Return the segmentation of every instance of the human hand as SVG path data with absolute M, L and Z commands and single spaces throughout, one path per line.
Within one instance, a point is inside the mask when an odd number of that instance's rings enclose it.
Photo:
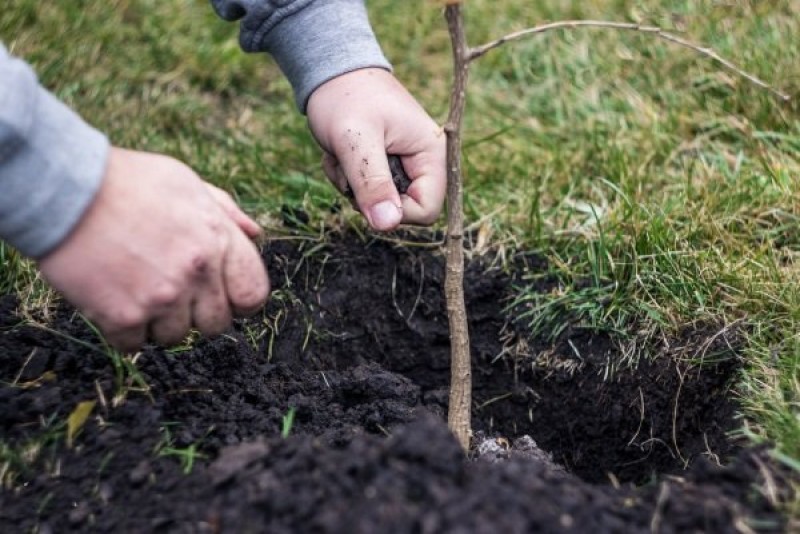
M 166 156 L 112 148 L 103 183 L 92 204 L 66 240 L 41 260 L 39 266 L 45 278 L 102 330 L 110 344 L 122 350 L 135 350 L 149 338 L 166 346 L 180 342 L 193 326 L 206 335 L 219 334 L 228 327 L 233 315 L 251 314 L 262 306 L 269 293 L 269 282 L 258 251 L 249 239 L 260 233 L 257 224 L 244 214 L 226 193 L 204 182 L 187 165 Z
M 308 102 L 307 113 L 312 132 L 325 152 L 323 167 L 328 178 L 342 193 L 351 188 L 357 205 L 373 229 L 384 231 L 394 229 L 399 223 L 432 224 L 440 214 L 446 192 L 445 136 L 442 130 L 392 74 L 382 69 L 368 68 L 344 74 L 325 83 L 313 92 Z M 386 154 L 399 155 L 412 183 L 404 195 L 399 194 L 393 183 Z

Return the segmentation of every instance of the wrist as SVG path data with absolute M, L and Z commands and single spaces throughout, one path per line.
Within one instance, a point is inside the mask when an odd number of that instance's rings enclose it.
M 265 35 L 261 46 L 273 56 L 292 85 L 298 108 L 305 114 L 309 97 L 320 86 L 330 80 L 347 73 L 366 68 L 379 68 L 390 72 L 391 66 L 381 50 L 370 25 L 366 10 L 361 0 L 340 0 L 333 2 L 313 2 L 303 9 L 284 19 Z M 314 32 L 310 33 L 308 28 L 314 28 Z

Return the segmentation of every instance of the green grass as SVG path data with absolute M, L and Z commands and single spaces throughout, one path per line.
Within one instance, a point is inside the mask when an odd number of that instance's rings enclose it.
M 465 125 L 466 204 L 468 221 L 489 220 L 498 245 L 531 248 L 547 256 L 561 288 L 546 296 L 521 293 L 518 300 L 532 306 L 531 323 L 545 335 L 564 327 L 562 310 L 570 310 L 571 319 L 624 340 L 675 333 L 693 325 L 735 326 L 743 337 L 747 364 L 737 387 L 750 435 L 771 440 L 788 459 L 800 460 L 800 266 L 800 40 L 800 9 L 794 0 L 718 2 L 709 0 L 641 1 L 467 0 L 468 32 L 474 45 L 539 22 L 570 18 L 591 18 L 652 23 L 713 48 L 745 69 L 796 97 L 786 105 L 694 53 L 641 34 L 592 29 L 549 33 L 491 52 L 473 66 Z M 122 146 L 167 152 L 187 161 L 207 178 L 233 192 L 254 214 L 277 216 L 280 204 L 303 205 L 318 222 L 337 198 L 319 170 L 319 153 L 292 102 L 289 86 L 267 57 L 239 52 L 235 25 L 218 20 L 205 0 L 131 0 L 67 2 L 12 1 L 0 14 L 0 39 L 34 64 L 44 83 Z M 430 2 L 368 1 L 373 22 L 397 74 L 438 120 L 445 119 L 451 66 L 441 8 Z M 0 286 L 5 290 L 27 285 L 31 268 L 3 247 Z
M 16 291 L 25 285 L 28 277 L 32 272 L 24 257 L 7 244 L 0 242 L 0 264 L 4 268 L 0 273 L 0 293 L 6 294 Z
M 95 344 L 78 338 L 60 331 L 38 321 L 28 321 L 28 326 L 39 329 L 51 335 L 60 337 L 79 346 L 107 357 L 114 372 L 114 396 L 110 399 L 101 398 L 103 406 L 109 401 L 112 407 L 117 407 L 124 403 L 131 392 L 142 394 L 151 398 L 150 387 L 136 365 L 137 360 L 141 353 L 131 354 L 124 354 L 109 345 L 97 326 L 96 326 L 82 315 L 78 315 L 92 333 L 97 337 L 99 344 Z
M 290 407 L 287 412 L 282 418 L 281 429 L 281 435 L 284 439 L 288 438 L 291 433 L 294 423 L 296 412 L 296 407 Z
M 179 425 L 178 423 L 164 423 L 161 429 L 163 436 L 161 440 L 157 445 L 155 449 L 155 453 L 160 456 L 173 457 L 179 459 L 184 474 L 190 474 L 197 460 L 207 458 L 199 450 L 202 440 L 190 444 L 184 447 L 179 447 L 175 445 L 175 441 L 170 428 Z
M 46 311 L 53 298 L 53 292 L 39 275 L 32 261 L 26 258 L 13 248 L 0 240 L 0 295 L 12 293 L 19 294 L 23 303 L 23 313 L 35 310 L 42 310 Z
M 66 421 L 59 420 L 56 414 L 39 422 L 39 428 L 23 441 L 13 443 L 0 439 L 0 491 L 10 490 L 15 487 L 18 478 L 28 476 L 34 469 L 38 469 L 40 473 L 50 476 L 56 474 L 59 470 L 59 461 L 57 457 L 58 445 L 65 433 Z

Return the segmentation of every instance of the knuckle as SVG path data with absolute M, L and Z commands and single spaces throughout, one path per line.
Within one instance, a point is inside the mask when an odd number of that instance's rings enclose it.
M 169 282 L 164 282 L 155 287 L 150 296 L 150 306 L 157 308 L 172 307 L 177 303 L 181 295 L 181 289 L 176 284 Z
M 226 233 L 229 227 L 226 223 L 229 219 L 226 211 L 219 204 L 208 208 L 213 211 L 204 215 L 195 225 L 195 243 L 192 256 L 204 255 L 207 256 L 213 256 L 222 246 L 225 240 Z
M 209 250 L 196 250 L 189 253 L 186 261 L 185 270 L 188 275 L 193 278 L 202 278 L 209 275 L 213 264 L 213 253 Z
M 209 182 L 206 182 L 205 185 L 209 193 L 216 199 L 221 199 L 232 198 L 229 193 L 225 190 Z
M 165 170 L 173 174 L 189 176 L 189 177 L 196 178 L 197 176 L 193 169 L 177 158 L 167 155 L 159 154 L 158 157 L 160 157 Z
M 232 205 L 236 204 L 234 199 L 232 195 L 228 192 L 220 188 L 215 188 L 218 192 L 218 194 L 221 200 L 228 204 Z
M 225 228 L 226 228 L 223 222 L 224 218 L 221 214 L 215 214 L 215 216 L 209 218 L 206 223 L 207 229 L 210 235 L 216 238 L 224 234 Z M 232 205 L 234 203 L 231 197 L 227 197 Z

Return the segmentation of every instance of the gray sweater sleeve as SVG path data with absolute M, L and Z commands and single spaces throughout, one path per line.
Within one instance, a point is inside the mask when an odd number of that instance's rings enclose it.
M 391 66 L 383 54 L 370 25 L 363 0 L 211 0 L 218 14 L 226 20 L 241 20 L 240 42 L 243 49 L 252 52 L 264 51 L 272 55 L 292 85 L 298 107 L 305 112 L 308 99 L 313 91 L 323 83 L 339 75 L 362 68 L 375 67 L 391 70 Z
M 39 259 L 57 246 L 70 232 L 93 199 L 103 177 L 109 145 L 105 137 L 89 126 L 50 93 L 40 86 L 34 73 L 23 61 L 11 57 L 0 43 L 0 239 L 7 241 L 27 256 Z

